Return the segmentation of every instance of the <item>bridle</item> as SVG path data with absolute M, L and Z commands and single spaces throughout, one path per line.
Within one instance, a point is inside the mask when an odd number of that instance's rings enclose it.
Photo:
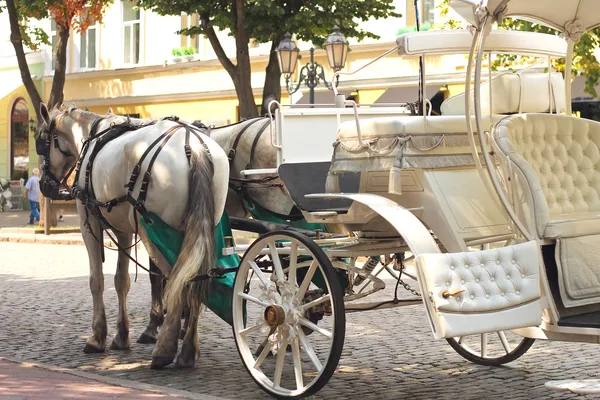
M 53 200 L 69 200 L 73 199 L 70 193 L 70 189 L 66 182 L 74 170 L 77 163 L 77 159 L 73 165 L 61 180 L 50 171 L 50 150 L 52 145 L 67 157 L 77 157 L 79 156 L 63 149 L 59 145 L 55 119 L 52 119 L 49 126 L 45 129 L 40 130 L 40 134 L 36 141 L 36 153 L 43 157 L 42 173 L 40 180 L 40 190 L 44 196 Z

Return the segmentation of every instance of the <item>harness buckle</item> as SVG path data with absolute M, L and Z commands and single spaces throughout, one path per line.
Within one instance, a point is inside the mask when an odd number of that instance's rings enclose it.
M 229 152 L 228 155 L 228 157 L 229 161 L 233 161 L 233 158 L 234 160 L 236 154 L 236 150 L 232 148 Z

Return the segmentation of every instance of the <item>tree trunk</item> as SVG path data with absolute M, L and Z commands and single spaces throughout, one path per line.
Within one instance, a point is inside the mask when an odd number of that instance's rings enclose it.
M 251 84 L 251 66 L 249 52 L 249 37 L 244 26 L 245 20 L 244 0 L 235 0 L 234 14 L 236 18 L 236 29 L 235 33 L 236 45 L 236 60 L 237 58 L 236 75 L 234 81 L 239 102 L 239 110 L 240 118 L 254 117 L 258 116 L 258 111 L 256 106 Z
M 265 81 L 263 89 L 261 111 L 261 115 L 265 115 L 269 112 L 267 108 L 271 100 L 281 101 L 281 73 L 276 50 L 278 48 L 281 38 L 281 34 L 279 39 L 272 42 L 269 61 L 265 71 L 266 71 Z
M 54 76 L 48 105 L 49 109 L 55 106 L 60 106 L 65 98 L 63 93 L 65 81 L 67 62 L 67 47 L 70 33 L 68 28 L 63 27 L 62 24 L 57 24 L 56 62 Z
M 6 0 L 9 17 L 11 33 L 10 39 L 14 47 L 23 83 L 26 89 L 31 101 L 37 117 L 37 121 L 41 121 L 40 111 L 40 107 L 42 100 L 40 95 L 33 81 L 27 62 L 20 31 L 19 19 L 14 0 Z
M 214 29 L 210 22 L 209 13 L 204 13 L 201 17 L 201 21 L 203 32 L 207 37 L 221 64 L 230 76 L 234 84 L 239 103 L 239 118 L 254 117 L 259 115 L 255 103 L 251 83 L 251 73 L 249 51 L 248 45 L 249 39 L 243 25 L 243 1 L 236 0 L 236 5 L 235 14 L 237 18 L 236 33 L 236 49 L 237 65 L 234 65 L 228 57 L 222 47 Z

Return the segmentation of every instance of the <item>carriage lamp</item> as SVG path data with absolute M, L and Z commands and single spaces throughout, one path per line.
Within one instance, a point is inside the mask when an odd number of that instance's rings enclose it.
M 294 83 L 290 81 L 291 75 L 294 73 L 299 55 L 299 50 L 289 33 L 286 33 L 277 50 L 279 63 L 281 71 L 284 75 L 288 94 L 292 94 L 298 91 L 303 82 L 309 89 L 309 96 L 310 104 L 314 104 L 314 88 L 322 82 L 329 89 L 333 88 L 334 83 L 326 80 L 323 67 L 322 65 L 314 61 L 314 48 L 310 47 L 310 61 L 301 68 L 298 82 Z M 344 67 L 346 60 L 349 46 L 348 42 L 337 26 L 334 26 L 333 31 L 328 37 L 324 43 L 324 47 L 327 55 L 330 68 L 337 72 Z M 335 85 L 337 86 L 339 82 L 339 75 L 336 80 Z
M 36 124 L 35 120 L 31 119 L 27 122 L 29 122 L 29 128 L 32 135 L 33 133 L 33 136 L 36 132 Z

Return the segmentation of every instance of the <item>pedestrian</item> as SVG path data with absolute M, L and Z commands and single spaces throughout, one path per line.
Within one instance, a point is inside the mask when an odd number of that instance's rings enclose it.
M 39 225 L 40 220 L 39 205 L 39 195 L 40 191 L 39 182 L 39 176 L 40 172 L 38 168 L 34 168 L 32 172 L 33 175 L 29 178 L 25 186 L 25 192 L 24 197 L 29 198 L 31 212 L 30 214 L 29 225 L 33 225 L 35 219 Z

